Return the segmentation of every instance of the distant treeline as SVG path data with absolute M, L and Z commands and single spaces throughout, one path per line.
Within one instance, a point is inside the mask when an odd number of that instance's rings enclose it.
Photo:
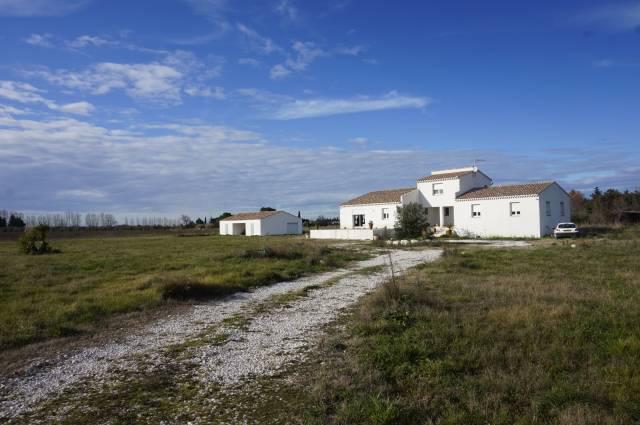
M 609 189 L 603 192 L 600 188 L 596 187 L 591 195 L 587 197 L 580 192 L 573 190 L 569 193 L 571 198 L 572 214 L 572 220 L 577 223 L 584 224 L 618 224 L 628 222 L 636 222 L 640 217 L 640 190 L 621 192 L 615 189 Z

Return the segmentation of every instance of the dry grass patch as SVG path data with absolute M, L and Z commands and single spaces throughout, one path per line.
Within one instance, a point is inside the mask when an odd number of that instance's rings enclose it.
M 312 406 L 305 413 L 309 423 L 360 424 L 569 424 L 586 423 L 623 424 L 640 422 L 640 285 L 640 247 L 635 237 L 622 238 L 616 233 L 616 240 L 578 240 L 576 249 L 564 244 L 549 244 L 526 250 L 508 249 L 450 251 L 438 262 L 421 266 L 399 281 L 400 295 L 391 297 L 383 287 L 363 302 L 344 333 L 336 336 L 332 344 L 346 347 L 341 353 L 328 347 L 330 361 L 314 388 Z

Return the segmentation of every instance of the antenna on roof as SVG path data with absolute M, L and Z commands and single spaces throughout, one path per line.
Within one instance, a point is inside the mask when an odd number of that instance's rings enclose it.
M 486 162 L 486 160 L 482 159 L 474 159 L 473 164 L 474 171 L 477 171 L 477 163 L 482 162 Z

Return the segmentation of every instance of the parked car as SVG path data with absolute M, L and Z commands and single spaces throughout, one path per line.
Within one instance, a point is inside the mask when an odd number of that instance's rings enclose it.
M 553 232 L 555 238 L 568 237 L 575 237 L 579 236 L 579 230 L 574 223 L 566 222 L 568 223 L 558 223 Z

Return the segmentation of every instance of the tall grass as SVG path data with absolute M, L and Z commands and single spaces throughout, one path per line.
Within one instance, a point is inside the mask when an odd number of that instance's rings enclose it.
M 625 424 L 640 423 L 640 240 L 627 238 L 622 240 L 575 241 L 576 247 L 561 244 L 524 250 L 484 250 L 467 248 L 413 271 L 400 285 L 400 295 L 396 303 L 386 303 L 385 287 L 362 303 L 347 330 L 327 345 L 347 347 L 339 352 L 328 348 L 326 366 L 309 380 L 316 383 L 305 417 L 312 423 L 359 424 Z
M 286 237 L 252 238 L 218 237 L 179 238 L 171 235 L 139 237 L 60 240 L 55 243 L 63 253 L 51 256 L 27 256 L 19 254 L 16 241 L 0 241 L 0 350 L 48 338 L 75 334 L 98 327 L 102 321 L 116 314 L 155 308 L 170 300 L 200 299 L 221 296 L 234 292 L 340 266 L 363 255 L 350 250 L 330 249 L 322 242 Z

